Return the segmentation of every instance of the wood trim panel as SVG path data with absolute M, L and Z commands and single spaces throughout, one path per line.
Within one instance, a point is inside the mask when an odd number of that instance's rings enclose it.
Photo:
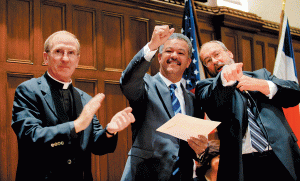
M 253 71 L 255 66 L 254 61 L 251 60 L 253 60 L 254 52 L 253 42 L 253 38 L 248 36 L 241 36 L 240 49 L 239 51 L 240 59 L 243 63 L 243 70 L 248 71 Z
M 268 58 L 266 62 L 266 69 L 270 72 L 272 73 L 273 71 L 276 58 L 278 44 L 274 44 L 270 42 L 268 42 L 267 47 L 267 56 Z
M 91 8 L 84 7 L 78 6 L 74 6 L 73 11 L 73 31 L 74 33 L 80 41 L 81 47 L 81 51 L 80 56 L 82 57 L 79 65 L 78 68 L 83 69 L 97 70 L 96 49 L 96 40 L 95 35 L 96 29 L 95 31 L 96 25 L 95 27 L 96 21 L 96 10 Z
M 53 33 L 57 31 L 64 30 L 66 29 L 66 4 L 52 1 L 42 1 L 41 4 L 41 19 L 42 39 L 42 43 L 44 43 L 49 36 Z M 41 65 L 45 65 L 43 61 Z M 41 50 L 44 51 L 44 48 Z
M 17 167 L 18 159 L 18 151 L 17 138 L 12 128 L 11 127 L 12 112 L 8 111 L 6 115 L 6 123 L 4 126 L 6 129 L 6 137 L 5 135 L 6 149 L 1 151 L 3 155 L 5 155 L 9 154 L 11 156 L 6 157 L 6 162 L 5 160 L 4 165 L 7 164 L 7 180 L 15 180 L 15 176 Z M 7 75 L 7 79 L 6 100 L 6 110 L 12 110 L 15 91 L 18 85 L 25 81 L 30 79 L 34 77 L 33 74 L 28 73 L 8 72 Z
M 7 62 L 12 63 L 29 64 L 33 64 L 33 8 L 33 4 L 31 0 L 23 0 L 19 1 L 13 0 L 9 0 L 11 1 L 7 1 L 7 17 L 11 17 L 7 21 Z M 22 39 L 22 41 L 18 40 Z
M 46 42 L 44 41 L 53 33 L 57 31 L 66 29 L 66 4 L 52 1 L 42 1 L 41 6 L 41 23 L 43 38 L 42 42 Z
M 260 69 L 261 68 L 265 68 L 266 66 L 266 57 L 265 42 L 261 41 L 256 41 L 256 44 L 254 52 L 255 61 L 254 70 Z
M 119 13 L 112 12 L 106 11 L 102 11 L 102 17 L 103 41 L 104 55 L 102 56 L 104 61 L 104 71 L 113 72 L 120 72 L 124 71 L 122 66 L 124 63 L 124 33 L 123 35 L 124 29 L 124 15 Z
M 238 52 L 239 52 L 239 39 L 238 35 L 236 31 L 228 28 L 222 27 L 221 30 L 221 40 L 226 46 L 233 54 L 235 62 L 241 62 Z
M 127 133 L 132 131 L 128 128 L 126 128 L 126 129 L 118 133 L 118 144 L 116 149 L 113 154 L 109 154 L 107 155 L 109 162 L 106 164 L 108 164 L 109 172 L 108 180 L 120 180 L 122 175 L 123 171 L 127 158 L 127 151 L 129 146 L 131 146 L 131 143 L 128 143 L 128 140 L 131 140 L 131 134 L 129 138 Z M 104 81 L 105 93 L 106 96 L 105 101 L 105 112 L 106 118 L 105 123 L 101 124 L 103 125 L 107 125 L 110 121 L 112 117 L 116 114 L 116 112 L 123 110 L 126 106 L 126 98 L 124 97 L 120 88 L 119 81 L 111 80 L 106 80 Z M 114 107 L 114 109 L 111 108 Z
M 126 65 L 123 66 L 123 69 L 125 69 L 129 63 L 136 53 L 137 53 L 149 42 L 150 32 L 149 33 L 150 25 L 150 21 L 148 18 L 144 18 L 140 17 L 130 16 L 128 22 L 128 27 L 126 31 L 125 29 L 126 34 L 128 34 L 128 39 L 126 39 L 126 44 L 125 49 L 126 47 L 126 52 L 130 52 L 126 55 Z M 148 71 L 150 74 L 151 69 Z
M 94 96 L 98 93 L 98 79 L 94 79 L 80 78 L 75 78 L 75 84 L 74 86 L 80 89 L 88 94 L 93 97 Z

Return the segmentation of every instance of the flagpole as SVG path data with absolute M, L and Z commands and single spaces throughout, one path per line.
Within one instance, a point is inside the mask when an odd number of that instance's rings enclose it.
M 194 4 L 194 0 L 191 0 L 192 7 L 194 15 L 194 21 L 197 37 L 197 39 L 199 47 L 201 47 L 202 43 L 201 44 L 200 33 L 200 29 L 198 27 L 198 21 L 196 11 Z
M 191 0 L 191 3 L 194 16 L 194 21 L 196 34 L 196 38 L 198 42 L 198 45 L 201 49 L 202 44 L 200 36 L 200 28 L 198 26 L 198 19 L 195 6 L 194 0 Z M 204 68 L 202 64 L 202 63 L 199 62 L 199 70 L 201 73 L 200 72 L 200 77 L 201 79 L 205 79 L 206 77 L 206 73 L 204 72 Z M 200 58 L 199 56 L 198 58 Z M 203 71 L 200 71 L 201 70 Z
M 280 18 L 279 33 L 279 43 L 280 41 L 282 30 L 283 21 L 285 12 L 285 6 L 286 0 L 282 0 L 282 9 Z

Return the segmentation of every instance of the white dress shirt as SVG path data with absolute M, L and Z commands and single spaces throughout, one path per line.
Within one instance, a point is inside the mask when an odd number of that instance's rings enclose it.
M 177 87 L 175 90 L 175 95 L 179 101 L 180 103 L 181 108 L 181 112 L 182 114 L 186 114 L 185 105 L 184 97 L 183 95 L 183 91 L 181 87 L 182 82 L 183 84 L 183 79 L 179 80 L 181 81 L 175 83 Z M 151 51 L 147 44 L 146 44 L 143 49 L 144 51 L 144 56 L 145 60 L 150 62 L 153 57 L 157 51 L 158 50 Z M 168 87 L 172 84 L 174 83 L 172 82 L 165 77 L 159 72 L 159 74 L 167 86 Z

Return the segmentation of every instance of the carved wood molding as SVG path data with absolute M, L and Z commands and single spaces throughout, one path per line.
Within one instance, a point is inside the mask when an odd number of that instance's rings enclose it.
M 258 32 L 263 31 L 271 32 L 274 34 L 278 34 L 279 28 L 279 24 L 275 22 L 264 20 L 259 16 L 253 13 L 246 12 L 227 7 L 221 6 L 217 7 L 213 7 L 205 5 L 198 0 L 194 0 L 196 11 L 200 13 L 196 14 L 203 19 L 209 18 L 210 21 L 212 17 L 216 15 L 223 17 L 223 20 L 219 18 L 219 21 L 223 21 L 223 25 L 225 26 L 244 29 L 244 30 Z M 113 0 L 90 0 L 123 6 L 134 8 L 138 8 L 147 11 L 152 11 L 176 16 L 180 17 L 183 13 L 184 4 L 184 0 Z M 300 38 L 300 28 L 290 27 L 292 35 Z
M 279 30 L 279 26 L 280 24 L 278 23 L 266 20 L 264 20 L 264 26 L 267 28 L 273 29 L 273 30 L 277 31 Z M 299 28 L 291 27 L 290 28 L 291 35 L 300 36 L 300 30 Z
M 259 16 L 253 13 L 246 12 L 227 7 L 221 6 L 217 7 L 213 7 L 205 5 L 203 3 L 195 1 L 195 6 L 196 10 L 201 12 L 202 13 L 208 13 L 214 15 L 219 15 L 230 16 L 226 18 L 224 18 L 224 25 L 231 26 L 237 28 L 241 26 L 240 28 L 245 29 L 245 28 L 251 31 L 273 31 L 274 33 L 278 33 L 279 29 L 279 23 L 274 22 L 266 20 L 264 20 Z M 154 3 L 155 2 L 159 1 L 173 5 L 182 6 L 184 7 L 184 3 L 180 0 L 148 0 Z M 291 33 L 292 35 L 296 36 L 300 36 L 300 28 L 290 27 Z M 245 20 L 247 21 L 249 22 L 245 22 Z M 236 23 L 233 21 L 237 21 Z M 255 27 L 252 26 L 255 25 Z M 242 24 L 240 23 L 243 22 Z

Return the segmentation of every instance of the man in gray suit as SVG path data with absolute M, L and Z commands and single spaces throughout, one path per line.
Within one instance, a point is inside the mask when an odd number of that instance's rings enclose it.
M 200 108 L 194 113 L 194 94 L 185 89 L 181 82 L 184 71 L 188 68 L 191 61 L 192 46 L 190 41 L 185 35 L 174 33 L 174 28 L 170 29 L 166 26 L 156 26 L 152 35 L 151 41 L 141 50 L 135 56 L 124 71 L 120 80 L 122 90 L 131 105 L 136 121 L 132 126 L 132 134 L 133 143 L 121 180 L 126 181 L 153 180 L 159 180 L 163 181 L 170 180 L 181 180 L 186 181 L 193 178 L 193 159 L 204 151 L 207 145 L 207 140 L 203 135 L 196 138 L 191 138 L 186 142 L 166 134 L 155 131 L 174 116 L 178 110 L 173 111 L 170 90 L 169 85 L 176 84 L 175 92 L 176 98 L 175 100 L 179 100 L 180 106 L 180 112 L 184 114 L 194 116 L 203 117 L 203 113 Z M 160 64 L 160 71 L 154 76 L 147 75 L 147 72 L 153 60 L 153 57 L 159 47 L 158 60 Z
M 76 37 L 72 34 L 66 31 L 60 31 L 51 35 L 45 42 L 44 63 L 49 66 L 47 72 L 41 77 L 32 79 L 24 82 L 17 87 L 13 104 L 12 127 L 17 136 L 18 142 L 19 157 L 16 180 L 25 180 L 40 181 L 44 180 L 57 181 L 75 180 L 76 181 L 92 181 L 91 164 L 91 153 L 101 155 L 115 151 L 117 141 L 117 137 L 116 133 L 124 129 L 131 123 L 135 121 L 135 119 L 131 112 L 132 108 L 128 107 L 116 114 L 107 125 L 104 129 L 101 125 L 95 114 L 100 107 L 105 96 L 101 92 L 93 98 L 78 88 L 73 87 L 71 77 L 78 65 L 80 54 L 80 44 Z
M 200 57 L 209 74 L 214 77 L 200 81 L 196 88 L 195 94 L 197 100 L 203 107 L 210 119 L 222 122 L 218 128 L 220 143 L 220 158 L 218 174 L 218 180 L 253 181 L 278 180 L 293 181 L 300 180 L 300 153 L 296 138 L 285 118 L 282 107 L 291 107 L 300 103 L 300 87 L 296 82 L 279 79 L 263 68 L 252 72 L 248 71 L 242 71 L 243 63 L 235 63 L 233 59 L 233 55 L 221 41 L 211 41 L 202 45 L 200 52 Z

